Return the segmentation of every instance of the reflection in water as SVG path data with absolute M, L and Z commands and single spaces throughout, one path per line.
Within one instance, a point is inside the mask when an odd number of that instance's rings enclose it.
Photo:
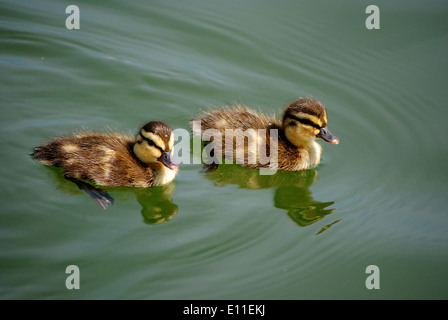
M 128 201 L 135 198 L 129 195 L 135 195 L 138 202 L 142 207 L 141 213 L 146 224 L 159 224 L 165 222 L 170 221 L 177 212 L 178 208 L 177 204 L 174 204 L 170 195 L 174 192 L 174 183 L 164 186 L 147 188 L 113 187 L 101 188 L 101 190 L 114 193 L 120 197 L 119 201 Z M 74 194 L 86 194 L 77 188 L 76 184 L 64 178 L 62 169 L 50 166 L 44 166 L 52 173 L 57 184 L 57 188 L 67 193 Z
M 317 171 L 313 169 L 304 171 L 290 172 L 279 171 L 272 175 L 260 175 L 258 170 L 245 168 L 239 165 L 220 165 L 216 170 L 205 173 L 205 177 L 213 181 L 218 185 L 233 184 L 239 185 L 241 188 L 254 189 L 258 189 L 275 188 L 274 199 L 274 206 L 278 208 L 286 210 L 289 217 L 300 226 L 304 227 L 312 224 L 322 219 L 336 210 L 334 209 L 327 209 L 335 202 L 321 202 L 314 199 L 309 188 L 317 179 Z M 340 219 L 322 228 L 318 234 L 329 228 L 332 225 L 340 221 Z
M 299 187 L 291 186 L 283 187 L 283 186 L 276 189 L 274 197 L 274 203 L 275 207 L 287 210 L 288 212 L 288 216 L 299 225 L 304 227 L 314 223 L 320 220 L 327 215 L 334 212 L 336 209 L 327 209 L 325 208 L 335 203 L 333 202 L 320 202 L 313 199 L 309 190 L 308 187 Z
M 171 195 L 174 190 L 174 182 L 166 186 L 141 189 L 136 193 L 137 200 L 143 208 L 141 212 L 144 218 L 144 222 L 148 224 L 159 224 L 165 222 L 170 221 L 177 212 L 178 210 L 178 205 L 174 203 L 170 195 Z

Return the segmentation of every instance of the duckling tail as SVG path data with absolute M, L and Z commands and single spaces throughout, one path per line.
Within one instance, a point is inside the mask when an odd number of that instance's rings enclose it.
M 34 159 L 39 159 L 41 151 L 42 151 L 42 146 L 38 146 L 33 149 L 33 152 L 32 152 L 28 155 Z
M 41 146 L 35 147 L 33 151 L 30 155 L 32 158 L 41 162 L 48 165 L 56 165 L 55 161 L 56 159 L 56 155 L 54 151 L 46 145 L 45 146 Z

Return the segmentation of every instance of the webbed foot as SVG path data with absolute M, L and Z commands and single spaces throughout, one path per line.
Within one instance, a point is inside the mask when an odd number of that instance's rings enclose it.
M 77 185 L 79 189 L 84 191 L 93 199 L 104 209 L 107 209 L 109 204 L 114 204 L 114 199 L 107 192 L 107 191 L 97 188 L 89 184 L 75 178 L 66 175 L 64 176 L 67 180 L 71 181 Z

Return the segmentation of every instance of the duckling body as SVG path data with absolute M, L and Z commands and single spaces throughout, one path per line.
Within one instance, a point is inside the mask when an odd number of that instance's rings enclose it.
M 335 145 L 340 141 L 326 129 L 327 119 L 325 108 L 320 102 L 311 98 L 302 98 L 291 103 L 286 109 L 281 120 L 274 115 L 270 116 L 266 115 L 246 106 L 240 105 L 209 110 L 192 120 L 193 134 L 202 136 L 205 130 L 210 129 L 218 130 L 222 138 L 221 147 L 216 148 L 215 153 L 218 157 L 230 158 L 247 167 L 257 169 L 270 167 L 273 163 L 262 163 L 258 161 L 260 152 L 264 152 L 259 147 L 260 143 L 264 145 L 265 152 L 269 153 L 269 150 L 277 150 L 276 170 L 293 171 L 315 168 L 320 162 L 322 149 L 314 138 L 321 138 Z M 225 134 L 230 132 L 235 136 L 229 149 Z M 200 127 L 193 127 L 194 120 L 200 122 Z M 276 133 L 275 137 L 271 136 L 272 128 Z M 248 143 L 249 139 L 257 143 Z M 245 155 L 243 158 L 237 155 Z M 229 129 L 233 131 L 225 131 Z
M 174 142 L 171 129 L 165 124 L 153 121 L 145 125 L 140 131 L 135 138 L 124 135 L 111 133 L 83 132 L 67 137 L 55 138 L 47 144 L 34 149 L 33 157 L 45 164 L 64 168 L 67 177 L 90 180 L 101 186 L 116 186 L 147 187 L 163 185 L 173 181 L 179 168 L 168 158 Z M 145 141 L 144 134 L 153 136 L 150 143 L 156 146 L 152 146 Z M 170 160 L 165 163 L 156 159 L 163 155 Z M 140 144 L 146 144 L 140 147 L 136 147 Z
M 84 131 L 71 136 L 54 138 L 49 143 L 35 148 L 31 156 L 44 164 L 63 168 L 67 179 L 74 182 L 96 200 L 103 208 L 107 207 L 107 203 L 113 203 L 105 192 L 83 182 L 77 179 L 89 180 L 100 186 L 113 186 L 148 187 L 164 185 L 170 183 L 175 177 L 178 171 L 178 167 L 171 159 L 171 154 L 174 142 L 174 138 L 171 128 L 167 125 L 158 121 L 151 121 L 142 127 L 135 138 L 121 134 Z

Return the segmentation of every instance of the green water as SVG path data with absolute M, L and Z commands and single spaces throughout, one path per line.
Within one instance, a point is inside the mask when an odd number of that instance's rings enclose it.
M 68 30 L 65 25 L 67 3 L 59 1 L 0 1 L 0 135 L 0 181 L 2 186 L 0 217 L 0 299 L 448 299 L 448 256 L 447 161 L 448 111 L 446 100 L 448 60 L 447 1 L 176 1 L 75 1 L 80 10 L 80 29 Z M 322 142 L 324 152 L 321 164 L 314 170 L 261 177 L 254 171 L 228 164 L 208 176 L 199 172 L 202 165 L 183 163 L 176 181 L 167 188 L 144 189 L 116 188 L 109 190 L 117 203 L 105 211 L 57 171 L 35 163 L 27 154 L 50 137 L 65 135 L 79 128 L 104 128 L 133 133 L 148 120 L 163 120 L 173 128 L 188 128 L 188 121 L 205 107 L 240 102 L 269 113 L 281 110 L 291 101 L 309 94 L 326 104 L 330 130 L 341 139 L 339 146 Z M 372 3 L 380 8 L 380 29 L 367 30 L 365 8 Z M 65 285 L 68 265 L 78 265 L 80 272 L 80 289 L 68 290 Z M 380 289 L 366 289 L 366 267 L 375 264 L 380 269 Z

